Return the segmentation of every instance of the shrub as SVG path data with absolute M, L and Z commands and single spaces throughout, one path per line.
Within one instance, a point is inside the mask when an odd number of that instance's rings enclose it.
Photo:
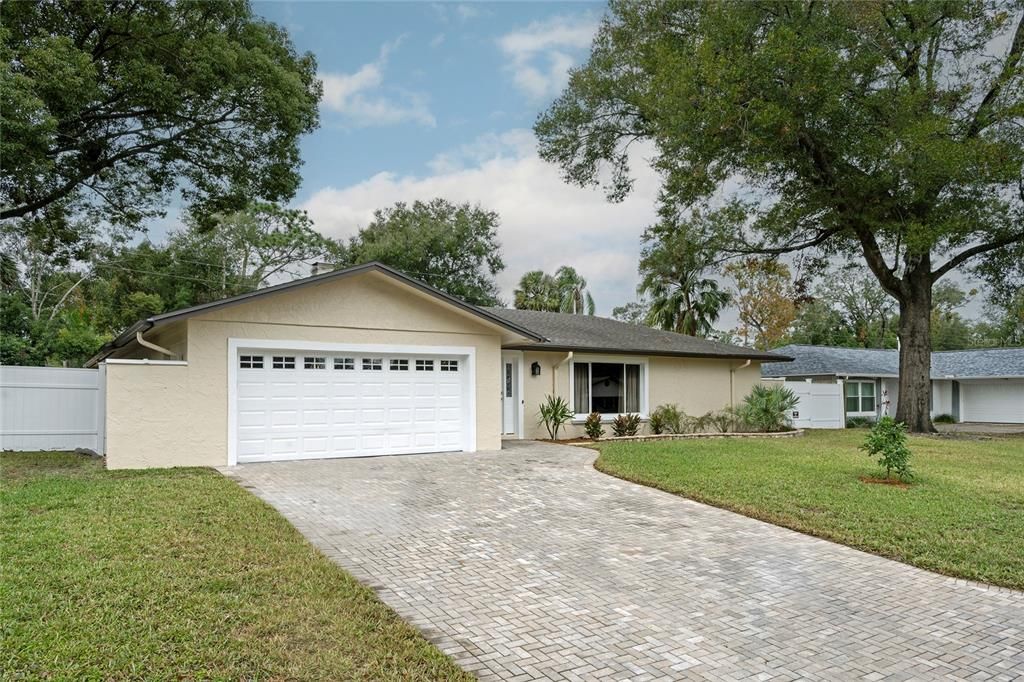
M 669 433 L 676 434 L 684 432 L 684 423 L 686 419 L 686 415 L 682 412 L 676 404 L 665 404 L 657 407 L 650 415 L 649 426 L 652 432 L 656 434 L 665 433 Z
M 936 416 L 933 420 L 934 423 L 949 424 L 953 424 L 958 423 L 956 419 L 953 415 L 949 414 L 941 414 Z
M 559 430 L 572 418 L 573 414 L 568 404 L 564 398 L 552 395 L 548 395 L 540 407 L 540 422 L 545 426 L 552 440 L 557 439 Z
M 584 429 L 587 436 L 593 440 L 596 440 L 600 438 L 604 435 L 605 431 L 601 423 L 601 415 L 596 412 L 592 412 L 587 417 L 584 425 Z
M 774 432 L 786 430 L 791 427 L 790 414 L 799 402 L 797 397 L 792 390 L 780 385 L 767 386 L 755 385 L 739 410 L 742 420 L 754 430 L 765 432 Z
M 693 417 L 689 421 L 689 427 L 692 433 L 704 433 L 708 431 L 712 425 L 713 412 L 710 411 L 702 415 Z
M 640 418 L 639 414 L 632 413 L 630 414 L 620 414 L 614 419 L 611 426 L 614 436 L 634 436 L 638 433 L 640 422 Z
M 710 412 L 703 417 L 707 425 L 713 426 L 719 433 L 727 433 L 740 431 L 744 425 L 744 421 L 740 413 L 736 408 L 727 407 L 715 412 Z
M 869 456 L 878 456 L 878 464 L 885 468 L 888 479 L 894 471 L 901 480 L 912 478 L 909 462 L 910 452 L 907 442 L 906 431 L 906 425 L 900 422 L 896 422 L 891 416 L 884 416 L 874 425 L 861 448 L 867 452 Z
M 848 417 L 846 420 L 846 428 L 864 428 L 869 427 L 875 422 L 865 417 Z

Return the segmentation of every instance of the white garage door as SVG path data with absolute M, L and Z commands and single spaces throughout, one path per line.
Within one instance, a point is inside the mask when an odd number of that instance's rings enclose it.
M 961 417 L 962 421 L 1015 423 L 1024 423 L 1024 380 L 1000 380 L 980 382 L 961 382 L 960 387 Z
M 236 359 L 236 461 L 241 462 L 456 451 L 465 449 L 469 379 L 464 356 L 358 353 L 287 350 L 240 350 Z

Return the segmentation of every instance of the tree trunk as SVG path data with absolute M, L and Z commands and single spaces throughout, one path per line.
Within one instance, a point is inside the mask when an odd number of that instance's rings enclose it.
M 899 389 L 896 420 L 905 423 L 910 432 L 919 433 L 935 432 L 930 415 L 930 403 L 931 383 L 930 379 L 931 351 L 930 325 L 931 303 L 931 273 L 925 272 L 905 279 L 909 287 L 908 295 L 903 297 L 900 303 L 899 337 L 900 341 L 899 368 Z

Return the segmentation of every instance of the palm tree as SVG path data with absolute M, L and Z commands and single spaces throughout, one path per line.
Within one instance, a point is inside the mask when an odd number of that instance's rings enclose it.
M 595 314 L 595 305 L 593 297 L 587 288 L 587 282 L 575 269 L 569 266 L 562 266 L 556 271 L 555 276 L 560 298 L 559 303 L 559 311 L 567 313 L 593 315 Z
M 707 245 L 694 238 L 690 224 L 666 220 L 644 232 L 644 245 L 639 267 L 641 278 L 638 292 L 650 299 L 647 325 L 694 336 L 706 336 L 711 333 L 722 308 L 729 304 L 731 296 L 715 280 L 707 275 L 713 261 Z
M 534 310 L 556 312 L 560 311 L 560 302 L 557 282 L 552 276 L 539 270 L 526 272 L 521 278 L 518 286 L 514 292 L 514 307 L 523 310 Z

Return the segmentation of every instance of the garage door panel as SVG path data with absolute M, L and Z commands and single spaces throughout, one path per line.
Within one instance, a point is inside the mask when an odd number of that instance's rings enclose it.
M 467 405 L 465 395 L 466 363 L 456 357 L 376 354 L 328 353 L 286 349 L 275 351 L 240 351 L 236 388 L 236 432 L 238 461 L 361 456 L 463 449 Z M 294 369 L 271 361 L 275 356 L 296 357 Z M 251 367 L 253 361 L 245 356 L 264 356 L 262 367 Z
M 1016 423 L 1024 423 L 1024 380 L 1002 380 L 998 381 L 960 382 L 961 417 L 963 421 Z
M 307 409 L 302 411 L 302 422 L 303 426 L 327 426 L 329 413 L 326 409 L 311 410 Z

